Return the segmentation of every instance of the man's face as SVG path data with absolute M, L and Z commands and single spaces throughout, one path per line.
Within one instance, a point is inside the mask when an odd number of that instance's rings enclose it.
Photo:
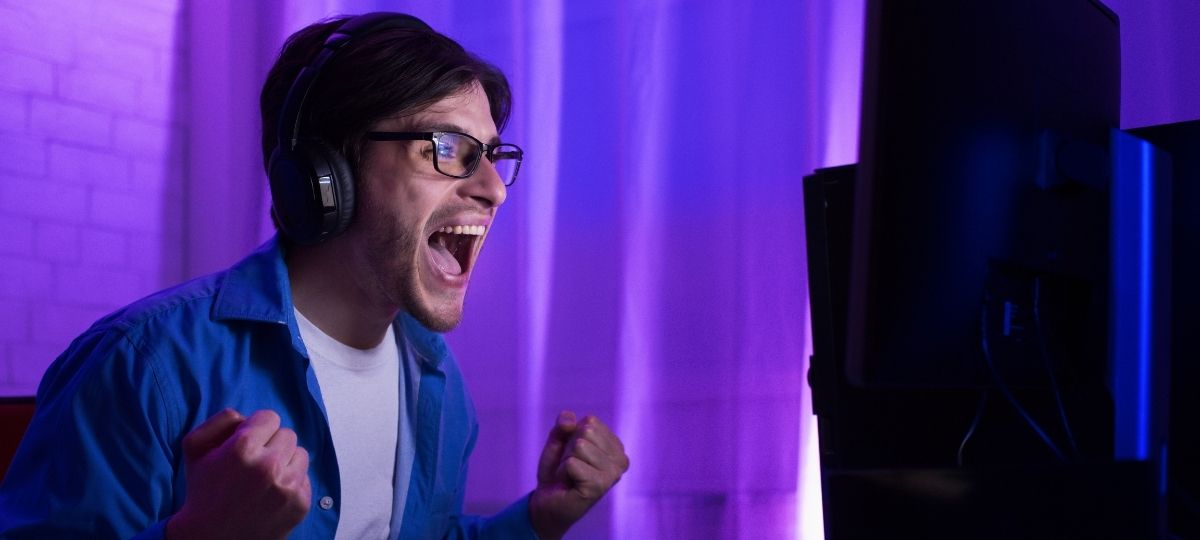
M 456 327 L 461 320 L 466 289 L 476 258 L 498 209 L 506 197 L 506 188 L 490 161 L 484 157 L 470 177 L 458 180 L 434 170 L 432 141 L 379 141 L 368 143 L 363 156 L 362 177 L 358 181 L 356 219 L 347 234 L 364 292 L 392 309 L 404 309 L 433 331 L 446 331 Z M 458 131 L 490 144 L 498 143 L 498 132 L 491 117 L 487 96 L 477 83 L 466 91 L 447 97 L 414 116 L 384 120 L 371 128 L 376 131 Z

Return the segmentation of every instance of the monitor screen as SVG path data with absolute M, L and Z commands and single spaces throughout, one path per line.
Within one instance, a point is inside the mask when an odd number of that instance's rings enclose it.
M 1101 376 L 1106 350 L 1108 245 L 1107 136 L 1119 123 L 1120 54 L 1117 16 L 1098 2 L 1084 0 L 868 0 L 860 158 L 855 185 L 847 315 L 846 374 L 856 385 L 960 389 L 988 384 L 987 358 L 1003 371 L 1009 385 L 1044 385 L 1046 360 L 1069 376 Z

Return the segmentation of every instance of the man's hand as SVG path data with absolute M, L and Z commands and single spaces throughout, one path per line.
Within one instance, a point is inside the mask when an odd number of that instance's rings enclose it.
M 258 411 L 247 418 L 229 408 L 214 415 L 186 436 L 183 441 L 187 493 L 183 507 L 167 522 L 166 535 L 169 540 L 185 540 L 195 538 L 283 539 L 305 517 L 311 505 L 311 487 L 307 473 L 309 458 L 307 451 L 297 445 L 297 436 L 291 429 L 281 428 L 279 414 L 269 410 Z
M 565 411 L 559 415 L 555 425 L 551 430 L 538 464 L 538 485 L 530 498 L 530 516 L 535 531 L 542 540 L 560 539 L 570 526 L 580 519 L 620 478 L 630 465 L 623 445 L 607 426 L 594 416 L 588 416 L 577 422 L 573 412 Z

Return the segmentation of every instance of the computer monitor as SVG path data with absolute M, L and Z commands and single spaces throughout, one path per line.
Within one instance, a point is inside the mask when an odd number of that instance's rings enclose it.
M 1120 70 L 1118 20 L 1102 3 L 1086 0 L 868 0 L 859 164 L 819 170 L 804 180 L 814 350 L 809 377 L 819 428 L 827 537 L 854 538 L 896 533 L 922 537 L 1152 537 L 1161 529 L 1165 457 L 1165 329 L 1169 329 L 1167 269 L 1171 156 L 1133 135 L 1118 131 Z
M 845 350 L 846 376 L 862 387 L 965 388 L 994 384 L 987 360 L 1014 386 L 1047 386 L 1046 365 L 1067 378 L 1102 379 L 1107 345 L 1109 208 L 1107 140 L 1119 122 L 1120 54 L 1117 16 L 1099 2 L 1088 0 L 868 0 L 859 160 L 855 183 Z

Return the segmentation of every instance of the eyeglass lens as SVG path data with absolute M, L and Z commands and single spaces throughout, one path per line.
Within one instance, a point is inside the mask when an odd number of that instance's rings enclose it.
M 479 142 L 469 137 L 453 133 L 442 133 L 435 139 L 436 149 L 436 165 L 442 173 L 457 177 L 465 177 L 471 173 L 480 159 L 482 148 Z M 514 182 L 519 164 L 519 153 L 514 145 L 501 144 L 492 152 L 493 164 L 504 185 L 510 185 Z

